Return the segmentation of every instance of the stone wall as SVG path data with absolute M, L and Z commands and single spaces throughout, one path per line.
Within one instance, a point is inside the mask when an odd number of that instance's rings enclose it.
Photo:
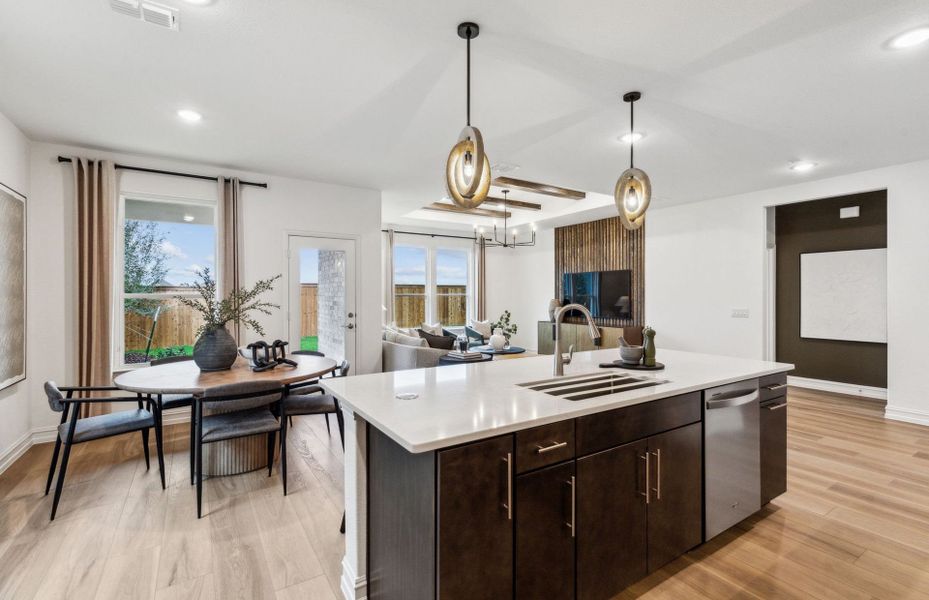
M 344 326 L 347 321 L 345 305 L 345 253 L 340 251 L 319 250 L 318 269 L 318 321 L 319 351 L 323 353 L 328 357 L 341 361 L 344 357 L 345 340 L 346 330 Z

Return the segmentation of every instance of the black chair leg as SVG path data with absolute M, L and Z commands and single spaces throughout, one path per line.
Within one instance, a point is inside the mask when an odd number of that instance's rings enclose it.
M 281 447 L 280 470 L 283 482 L 283 488 L 284 496 L 287 496 L 287 473 L 286 450 L 286 437 L 287 427 L 286 420 L 282 418 L 281 429 Z
M 327 434 L 331 436 L 331 432 L 329 419 L 329 415 L 327 412 L 324 416 L 325 421 L 327 429 Z
M 150 469 L 149 441 L 149 430 L 144 428 L 141 432 L 142 438 L 144 455 L 146 463 L 146 470 Z
M 65 443 L 61 466 L 58 475 L 50 518 L 53 521 L 56 515 L 57 510 L 62 490 L 70 454 L 71 444 Z
M 268 476 L 270 477 L 272 473 L 273 459 L 273 455 L 275 447 L 276 436 L 276 432 L 273 431 L 268 433 L 267 442 L 268 471 Z
M 196 441 L 197 445 L 196 462 L 197 504 L 197 512 L 198 520 L 202 515 L 202 481 L 203 477 L 202 468 L 202 455 L 203 451 L 202 442 L 202 418 L 198 408 L 196 420 Z
M 190 482 L 193 486 L 195 482 L 195 446 L 196 426 L 195 409 L 194 404 L 191 405 L 190 426 L 189 456 L 190 468 Z M 195 398 L 192 402 L 198 402 Z
M 156 448 L 158 457 L 160 477 L 161 481 L 162 489 L 166 489 L 165 470 L 163 448 L 163 438 L 162 417 L 160 407 L 155 407 L 155 416 L 154 414 L 155 426 Z
M 340 529 L 340 533 L 344 534 L 345 532 L 345 512 L 343 511 L 342 521 L 341 522 Z
M 48 495 L 56 468 L 61 446 L 61 441 L 60 437 L 56 435 L 54 450 L 48 474 L 47 482 L 45 490 L 45 495 Z
M 293 427 L 293 423 L 292 416 L 288 416 L 288 420 L 290 428 L 291 427 Z
M 337 404 L 336 409 L 336 413 L 337 421 L 340 437 L 341 444 L 344 452 L 345 445 L 344 444 L 344 440 L 345 436 L 344 431 L 344 417 L 339 406 Z

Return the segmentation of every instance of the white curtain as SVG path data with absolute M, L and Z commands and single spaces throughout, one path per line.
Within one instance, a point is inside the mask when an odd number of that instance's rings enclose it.
M 395 322 L 394 307 L 394 229 L 389 229 L 384 233 L 382 246 L 383 266 L 383 278 L 382 282 L 383 298 L 383 324 L 391 324 Z

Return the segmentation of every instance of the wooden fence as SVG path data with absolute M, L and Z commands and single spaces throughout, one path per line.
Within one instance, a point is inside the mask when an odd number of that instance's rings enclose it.
M 199 313 L 181 304 L 177 300 L 171 299 L 162 302 L 162 306 L 152 340 L 151 348 L 162 348 L 174 346 L 192 345 L 195 340 L 195 334 L 203 321 Z M 130 351 L 144 351 L 147 345 L 153 322 L 152 316 L 138 313 L 127 309 L 124 315 L 124 328 L 125 350 Z
M 421 285 L 395 285 L 395 304 L 394 308 L 396 324 L 400 327 L 419 327 L 425 319 L 425 287 Z M 443 325 L 466 325 L 467 313 L 467 298 L 465 286 L 437 286 L 436 311 L 435 319 Z
M 301 337 L 318 336 L 318 284 L 301 284 L 300 296 L 301 324 Z

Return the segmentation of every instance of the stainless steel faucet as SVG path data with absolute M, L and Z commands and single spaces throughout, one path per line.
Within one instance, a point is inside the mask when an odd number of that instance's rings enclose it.
M 561 349 L 561 324 L 566 313 L 572 310 L 578 310 L 586 317 L 588 324 L 590 336 L 596 344 L 600 338 L 600 333 L 589 310 L 584 306 L 579 304 L 573 303 L 564 306 L 558 309 L 554 316 L 554 361 L 553 374 L 561 377 L 564 373 L 564 364 L 570 364 L 573 357 L 573 345 L 569 347 L 569 352 L 567 356 L 563 355 Z

